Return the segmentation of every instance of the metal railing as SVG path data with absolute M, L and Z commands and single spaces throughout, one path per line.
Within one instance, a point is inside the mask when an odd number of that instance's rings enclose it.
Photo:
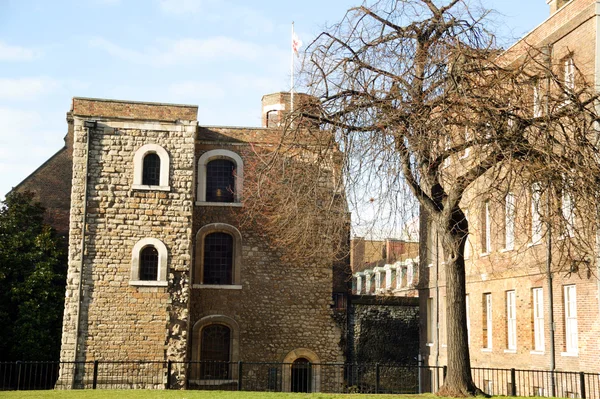
M 91 389 L 186 389 L 297 392 L 414 394 L 437 391 L 443 382 L 446 368 L 421 365 L 322 363 L 216 362 L 133 361 L 96 361 L 87 362 L 0 362 L 0 390 Z M 490 395 L 525 396 L 550 396 L 570 398 L 600 399 L 600 373 L 486 368 L 473 367 L 472 372 L 473 379 L 477 386 Z

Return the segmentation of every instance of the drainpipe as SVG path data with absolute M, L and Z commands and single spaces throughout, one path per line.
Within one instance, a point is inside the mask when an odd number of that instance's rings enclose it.
M 97 125 L 97 121 L 84 121 L 84 127 L 87 133 L 86 138 L 86 148 L 85 157 L 84 176 L 83 199 L 82 226 L 81 241 L 80 245 L 81 251 L 79 269 L 78 297 L 76 311 L 75 340 L 75 348 L 73 360 L 73 366 L 72 389 L 76 388 L 75 387 L 77 371 L 77 364 L 79 348 L 79 340 L 81 320 L 81 307 L 83 299 L 83 276 L 84 264 L 85 242 L 86 235 L 87 207 L 88 193 L 87 189 L 88 183 L 88 172 L 89 156 L 91 137 L 91 131 L 96 129 Z
M 552 227 L 550 217 L 552 209 L 550 194 L 552 187 L 551 180 L 546 183 L 548 188 L 547 201 L 547 227 L 546 270 L 546 275 L 548 287 L 549 310 L 550 346 L 550 360 L 551 382 L 551 396 L 555 398 L 556 394 L 555 368 L 556 370 L 555 335 L 554 308 L 553 283 L 552 262 Z M 554 48 L 551 44 L 543 48 L 547 58 L 547 67 L 551 70 L 552 66 L 553 50 Z M 552 148 L 549 137 L 547 137 L 547 142 L 550 147 L 547 149 L 548 157 L 547 161 L 550 165 L 550 155 Z M 546 92 L 550 93 L 550 79 L 546 79 Z M 545 114 L 548 115 L 548 104 L 546 99 L 544 104 L 545 108 Z M 548 136 L 551 134 L 547 131 Z
M 440 313 L 439 304 L 440 303 L 439 298 L 439 250 L 440 252 L 439 243 L 439 234 L 436 227 L 436 278 L 435 282 L 436 302 L 436 329 L 435 327 L 436 335 L 436 361 L 435 359 L 436 371 L 439 366 L 440 339 L 439 322 Z M 441 385 L 438 380 L 438 390 Z M 439 373 L 435 374 L 439 377 Z
M 549 318 L 550 340 L 550 360 L 551 382 L 551 395 L 549 396 L 555 397 L 555 377 L 554 373 L 556 368 L 555 363 L 555 334 L 554 311 L 553 288 L 553 277 L 551 268 L 552 260 L 552 230 L 549 222 L 548 224 L 547 241 L 546 275 L 548 287 L 549 309 Z M 548 198 L 548 205 L 550 205 L 550 201 Z

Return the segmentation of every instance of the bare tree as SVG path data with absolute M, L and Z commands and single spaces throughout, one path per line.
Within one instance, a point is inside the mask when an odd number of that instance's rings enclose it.
M 548 207 L 540 216 L 550 225 L 563 225 L 572 219 L 564 211 L 564 191 L 569 193 L 571 202 L 592 204 L 586 209 L 595 209 L 598 196 L 598 156 L 595 143 L 596 98 L 582 74 L 577 74 L 577 86 L 560 75 L 546 49 L 522 45 L 506 53 L 496 47 L 494 37 L 484 26 L 486 11 L 472 7 L 466 0 L 451 0 L 442 6 L 432 0 L 387 0 L 349 10 L 342 22 L 320 35 L 309 47 L 304 82 L 318 102 L 298 111 L 297 116 L 314 121 L 321 129 L 316 131 L 318 145 L 311 150 L 316 162 L 323 154 L 330 161 L 334 149 L 344 175 L 341 181 L 352 204 L 352 195 L 369 195 L 391 213 L 404 211 L 402 204 L 414 205 L 410 198 L 399 199 L 407 186 L 431 221 L 441 240 L 446 270 L 448 371 L 439 395 L 468 396 L 482 393 L 471 379 L 465 303 L 465 269 L 464 250 L 470 227 L 463 209 L 473 197 L 484 195 L 498 198 L 515 187 L 531 187 L 532 182 L 539 182 Z M 295 205 L 282 216 L 285 201 L 273 199 L 282 196 L 279 184 L 293 185 L 290 176 L 316 176 L 322 168 L 310 163 L 284 171 L 285 163 L 277 163 L 274 149 L 270 159 L 260 171 L 270 170 L 281 180 L 273 186 L 270 209 L 262 213 L 278 220 L 277 225 L 295 226 L 295 242 L 302 237 L 321 237 L 328 232 L 304 228 L 298 222 L 312 214 L 310 226 L 322 226 L 333 203 L 309 189 L 312 180 L 303 178 L 286 201 Z M 580 237 L 568 241 L 575 251 L 594 252 L 595 225 L 581 230 Z M 299 142 L 293 134 L 306 134 L 307 124 L 289 123 L 284 136 L 288 143 Z M 364 191 L 374 184 L 380 187 L 377 195 Z

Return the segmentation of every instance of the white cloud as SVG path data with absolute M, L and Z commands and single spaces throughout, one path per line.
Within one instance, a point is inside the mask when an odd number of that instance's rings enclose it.
M 159 6 L 162 11 L 170 14 L 174 14 L 181 15 L 200 12 L 203 8 L 204 0 L 159 0 Z
M 88 43 L 92 46 L 99 48 L 118 58 L 134 63 L 164 67 L 174 65 L 189 64 L 197 62 L 231 59 L 250 61 L 261 59 L 261 57 L 266 56 L 270 49 L 251 42 L 223 36 L 217 36 L 206 39 L 195 39 L 189 38 L 177 40 L 159 40 L 156 46 L 140 51 L 122 47 L 103 38 L 94 38 Z
M 29 61 L 39 57 L 42 54 L 37 50 L 20 46 L 16 46 L 10 45 L 0 40 L 0 61 Z
M 38 112 L 4 107 L 0 107 L 0 141 L 1 145 L 5 138 L 9 138 L 13 139 L 20 136 L 21 134 L 29 132 L 33 129 L 40 126 L 42 122 L 42 117 Z
M 58 87 L 59 83 L 53 79 L 42 77 L 35 78 L 26 78 L 6 79 L 0 78 L 0 99 L 5 100 L 29 100 L 51 91 Z
M 118 4 L 122 1 L 120 0 L 95 0 L 95 3 L 102 5 L 109 5 L 109 6 Z

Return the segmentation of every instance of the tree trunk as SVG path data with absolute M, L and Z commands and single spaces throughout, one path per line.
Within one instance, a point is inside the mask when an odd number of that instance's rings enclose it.
M 447 356 L 447 373 L 443 385 L 437 394 L 441 396 L 462 397 L 481 395 L 486 395 L 475 386 L 471 375 L 470 358 L 468 342 L 466 306 L 466 283 L 464 253 L 464 249 L 467 237 L 468 227 L 464 214 L 459 208 L 455 207 L 449 222 L 441 224 L 438 229 L 442 242 L 446 263 L 445 267 L 446 277 L 446 310 Z

